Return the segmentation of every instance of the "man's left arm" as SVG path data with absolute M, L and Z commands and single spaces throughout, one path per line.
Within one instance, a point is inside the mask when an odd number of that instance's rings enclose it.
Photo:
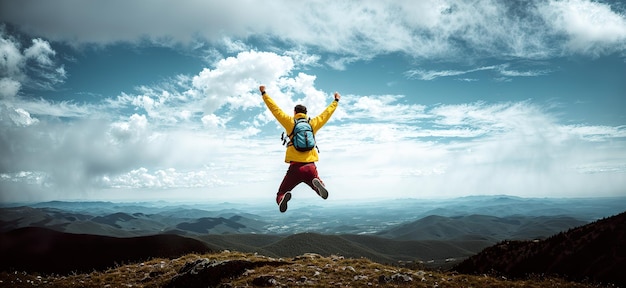
M 320 114 L 314 118 L 311 119 L 311 125 L 314 131 L 316 131 L 326 124 L 338 106 L 338 102 L 341 97 L 339 93 L 335 92 L 334 97 L 334 101 L 328 105 L 324 111 Z

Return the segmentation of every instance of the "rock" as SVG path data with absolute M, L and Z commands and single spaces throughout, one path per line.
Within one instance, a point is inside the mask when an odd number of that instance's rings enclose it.
M 389 277 L 385 275 L 380 275 L 378 279 L 378 280 L 380 284 L 395 283 L 408 283 L 413 281 L 412 277 L 408 275 L 399 273 L 397 273 Z
M 279 284 L 277 280 L 273 277 L 275 276 L 267 275 L 263 275 L 253 279 L 252 283 L 254 286 L 269 287 L 276 286 Z
M 320 254 L 314 253 L 305 253 L 301 255 L 294 257 L 293 261 L 304 260 L 308 260 L 319 259 L 323 258 Z
M 380 284 L 384 284 L 388 283 L 390 279 L 385 275 L 380 275 L 378 279 L 378 280 Z
M 278 266 L 290 264 L 286 262 L 270 261 L 264 261 L 254 262 L 246 260 L 232 260 L 220 261 L 203 258 L 195 261 L 186 263 L 184 267 L 180 269 L 177 275 L 173 277 L 165 287 L 168 288 L 183 287 L 188 288 L 203 287 L 214 287 L 221 283 L 221 280 L 225 278 L 233 278 L 241 275 L 247 270 L 263 266 Z
M 405 283 L 412 282 L 413 280 L 411 276 L 404 274 L 403 274 L 398 273 L 391 276 L 391 282 L 398 283 Z

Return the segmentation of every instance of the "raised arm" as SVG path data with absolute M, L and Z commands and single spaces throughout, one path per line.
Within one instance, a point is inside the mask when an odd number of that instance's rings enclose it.
M 262 95 L 264 102 L 270 111 L 273 115 L 278 121 L 286 130 L 290 130 L 293 126 L 293 117 L 285 113 L 274 101 L 265 91 L 265 86 L 260 86 L 259 89 Z
M 338 107 L 338 103 L 341 96 L 338 92 L 334 92 L 334 101 L 328 105 L 324 111 L 314 118 L 311 119 L 310 123 L 314 131 L 320 130 L 319 129 L 323 126 L 324 126 L 333 114 L 337 107 Z

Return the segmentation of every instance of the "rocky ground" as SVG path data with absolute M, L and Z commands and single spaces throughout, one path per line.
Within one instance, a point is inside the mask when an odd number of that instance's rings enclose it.
M 561 279 L 548 277 L 533 277 L 529 279 L 515 280 L 485 275 L 468 275 L 451 272 L 441 272 L 384 265 L 365 259 L 351 259 L 340 256 L 323 257 L 317 254 L 310 253 L 288 259 L 279 259 L 253 254 L 225 251 L 212 254 L 191 254 L 175 259 L 154 259 L 145 262 L 120 265 L 105 271 L 96 271 L 86 274 L 60 275 L 41 275 L 18 272 L 0 272 L 0 287 L 172 287 L 267 287 L 292 287 L 296 286 L 315 287 L 582 287 L 604 287 L 597 284 L 569 282 Z

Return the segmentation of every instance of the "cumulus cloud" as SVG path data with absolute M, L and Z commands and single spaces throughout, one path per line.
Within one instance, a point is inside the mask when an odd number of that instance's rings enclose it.
M 24 86 L 30 86 L 39 89 L 53 89 L 55 85 L 64 81 L 66 77 L 66 73 L 63 66 L 57 66 L 53 59 L 56 53 L 47 41 L 40 39 L 32 39 L 32 45 L 22 50 L 19 40 L 9 35 L 4 24 L 0 23 L 0 93 L 1 99 L 11 99 L 17 96 L 20 90 Z
M 209 188 L 217 186 L 233 184 L 234 183 L 227 183 L 227 180 L 221 179 L 215 173 L 214 169 L 206 168 L 203 170 L 198 171 L 180 172 L 173 168 L 159 170 L 152 172 L 145 168 L 141 167 L 127 173 L 111 177 L 105 176 L 98 182 L 105 187 L 118 189 L 122 188 L 133 189 L 164 189 L 187 188 Z
M 11 79 L 7 77 L 8 78 L 0 78 L 0 99 L 6 99 L 15 97 L 18 93 L 21 88 L 21 83 L 18 81 Z
M 214 114 L 210 114 L 202 117 L 202 122 L 205 126 L 209 128 L 224 127 L 226 120 L 219 117 Z
M 53 63 L 50 57 L 55 55 L 56 53 L 50 46 L 48 42 L 41 39 L 32 39 L 32 46 L 24 50 L 24 56 L 35 61 L 40 65 L 52 65 Z
M 27 126 L 35 124 L 40 120 L 31 117 L 30 113 L 29 113 L 23 109 L 19 108 L 18 108 L 14 110 L 15 113 L 10 114 L 11 117 L 15 124 L 23 126 Z
M 282 77 L 293 68 L 293 61 L 291 58 L 277 55 L 273 53 L 251 51 L 239 53 L 237 57 L 230 57 L 218 62 L 214 70 L 206 68 L 193 78 L 192 83 L 192 89 L 186 92 L 194 98 L 204 98 L 203 112 L 206 114 L 211 114 L 226 103 L 228 103 L 235 107 L 244 109 L 250 106 L 257 106 L 260 102 L 259 97 L 252 97 L 250 94 L 250 87 L 254 87 L 258 84 Z
M 121 142 L 132 141 L 136 141 L 140 139 L 145 138 L 144 133 L 147 130 L 148 122 L 145 115 L 141 115 L 133 114 L 128 121 L 122 122 L 116 122 L 111 125 L 110 134 L 112 137 L 113 142 L 117 143 Z
M 626 154 L 623 150 L 624 127 L 573 126 L 561 124 L 554 114 L 531 101 L 505 103 L 480 103 L 427 107 L 422 111 L 425 116 L 402 125 L 400 121 L 390 124 L 377 123 L 371 124 L 350 123 L 329 127 L 323 136 L 330 140 L 320 143 L 320 148 L 327 152 L 324 165 L 332 168 L 332 183 L 350 191 L 359 191 L 360 197 L 380 197 L 375 186 L 388 192 L 391 186 L 403 190 L 397 197 L 452 197 L 456 195 L 509 193 L 536 197 L 571 196 L 583 197 L 592 191 L 606 195 L 620 195 L 620 189 L 625 183 L 623 177 Z M 355 161 L 368 168 L 354 170 Z M 346 138 L 346 131 L 359 131 L 351 134 Z M 347 186 L 343 179 L 352 179 Z
M 54 199 L 60 195 L 48 191 L 63 191 L 65 198 L 81 198 L 94 189 L 119 188 L 151 188 L 160 189 L 203 186 L 228 185 L 241 181 L 238 176 L 245 175 L 243 182 L 258 179 L 255 167 L 240 167 L 231 163 L 249 164 L 244 159 L 251 151 L 249 147 L 260 145 L 258 141 L 243 146 L 241 140 L 261 132 L 254 126 L 233 130 L 228 110 L 252 110 L 256 112 L 241 113 L 240 120 L 250 121 L 265 111 L 260 109 L 261 101 L 257 86 L 264 81 L 286 99 L 293 95 L 278 92 L 284 87 L 300 92 L 310 90 L 312 82 L 302 75 L 290 80 L 288 76 L 294 66 L 291 58 L 275 54 L 249 51 L 219 62 L 213 68 L 202 71 L 195 77 L 178 77 L 172 81 L 178 84 L 151 87 L 139 86 L 137 95 L 124 93 L 113 99 L 106 99 L 100 103 L 81 104 L 17 98 L 2 105 L 0 146 L 7 154 L 0 160 L 0 185 L 3 191 L 14 191 L 21 184 L 30 192 L 26 194 L 3 194 L 2 197 L 25 197 L 38 194 L 40 199 Z M 205 113 L 206 105 L 211 105 L 219 114 Z M 177 127 L 171 123 L 189 121 Z M 128 117 L 120 111 L 133 111 Z M 66 121 L 58 121 L 62 117 L 71 117 Z M 264 153 L 271 156 L 279 151 Z M 218 93 L 221 98 L 210 98 Z M 235 176 L 229 174 L 243 170 Z M 243 83 L 239 78 L 247 78 Z
M 566 36 L 567 41 L 563 48 L 572 52 L 595 55 L 606 53 L 610 53 L 612 44 L 615 44 L 619 50 L 626 48 L 626 18 L 624 12 L 620 13 L 612 10 L 610 4 L 604 3 L 580 0 L 569 0 L 567 1 L 557 1 L 539 2 L 539 7 L 538 12 L 554 31 L 556 33 Z
M 262 100 L 258 93 L 258 86 L 265 83 L 281 105 L 292 106 L 295 100 L 290 97 L 304 95 L 303 103 L 310 105 L 311 111 L 323 111 L 326 94 L 313 89 L 315 77 L 302 73 L 292 77 L 295 66 L 314 65 L 314 56 L 305 57 L 302 53 L 285 53 L 296 58 L 271 52 L 261 52 L 250 50 L 218 61 L 211 67 L 206 67 L 195 76 L 180 76 L 169 80 L 163 85 L 137 87 L 136 94 L 124 92 L 114 98 L 107 98 L 102 108 L 115 109 L 142 109 L 151 119 L 156 120 L 156 125 L 177 125 L 181 123 L 201 123 L 207 127 L 223 127 L 233 119 L 251 121 L 251 119 L 240 119 L 229 114 L 241 114 L 260 107 Z
M 332 99 L 332 92 L 316 88 L 316 76 L 296 71 L 300 67 L 316 66 L 321 58 L 305 53 L 293 52 L 281 54 L 248 50 L 218 61 L 194 75 L 179 75 L 161 85 L 143 86 L 97 103 L 79 103 L 45 100 L 31 100 L 15 97 L 27 66 L 47 65 L 54 55 L 43 42 L 33 43 L 28 53 L 4 36 L 5 66 L 10 73 L 0 84 L 5 94 L 13 96 L 0 104 L 0 149 L 6 153 L 0 160 L 0 191 L 30 191 L 26 195 L 38 195 L 37 199 L 58 199 L 59 195 L 49 191 L 63 191 L 64 198 L 81 198 L 90 191 L 101 189 L 202 189 L 254 187 L 245 197 L 261 191 L 274 191 L 284 173 L 282 159 L 284 151 L 278 138 L 282 129 L 263 105 L 257 89 L 262 83 L 280 107 L 288 111 L 297 103 L 306 104 L 312 116 L 321 112 Z M 624 127 L 562 124 L 555 113 L 532 101 L 512 102 L 420 105 L 406 99 L 413 95 L 362 95 L 346 94 L 331 121 L 318 133 L 323 162 L 319 163 L 328 183 L 345 197 L 379 197 L 378 191 L 391 191 L 389 197 L 434 196 L 500 193 L 541 196 L 561 191 L 559 196 L 584 195 L 594 187 L 589 183 L 602 183 L 605 195 L 616 195 L 624 184 Z M 460 76 L 481 71 L 495 71 L 506 77 L 532 76 L 547 72 L 536 69 L 523 69 L 502 64 L 465 70 L 415 72 L 414 76 L 434 79 L 448 75 Z M 368 2 L 367 14 L 375 18 L 384 11 L 387 4 Z M 444 5 L 430 17 L 459 13 L 460 6 Z M 28 196 L 1 193 L 1 201 L 23 199 Z M 421 19 L 414 25 L 441 25 Z M 501 3 L 489 13 L 498 13 Z

